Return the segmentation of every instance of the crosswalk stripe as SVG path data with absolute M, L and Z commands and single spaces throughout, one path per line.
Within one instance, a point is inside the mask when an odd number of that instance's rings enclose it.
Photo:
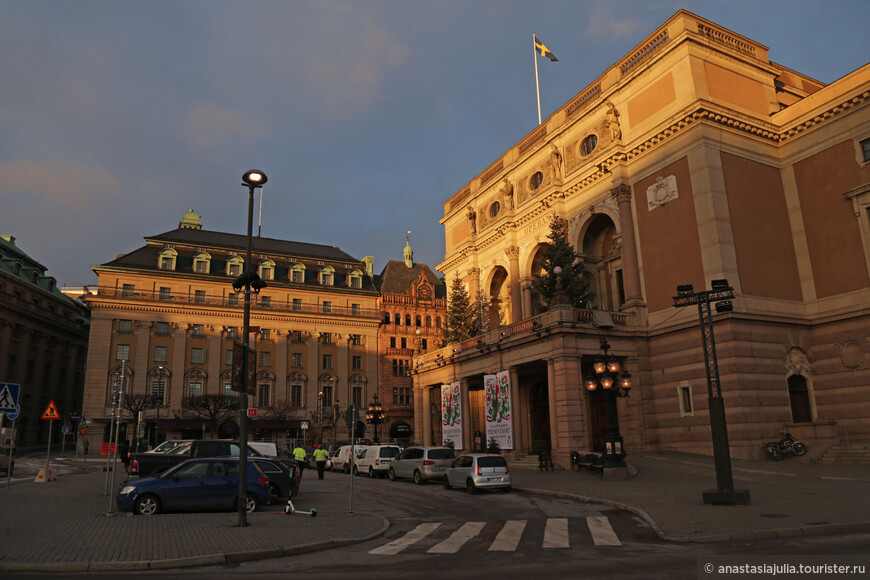
M 568 518 L 552 518 L 547 520 L 542 548 L 570 548 L 568 530 Z
M 622 545 L 609 522 L 607 516 L 586 516 L 587 524 L 592 535 L 595 546 L 620 546 Z
M 480 533 L 485 525 L 485 522 L 467 522 L 452 534 L 447 539 L 426 551 L 429 553 L 438 553 L 442 554 L 455 553 L 469 540 Z
M 413 530 L 401 537 L 387 544 L 381 546 L 370 551 L 369 554 L 393 555 L 398 553 L 407 547 L 416 543 L 421 540 L 440 526 L 442 523 L 425 523 L 419 525 Z
M 496 537 L 493 543 L 489 548 L 489 551 L 515 551 L 517 547 L 527 522 L 526 520 L 513 520 L 507 522 Z

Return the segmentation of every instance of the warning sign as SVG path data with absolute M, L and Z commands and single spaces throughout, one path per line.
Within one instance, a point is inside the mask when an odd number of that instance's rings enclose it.
M 42 420 L 55 420 L 60 419 L 60 415 L 52 399 L 49 403 L 42 416 Z

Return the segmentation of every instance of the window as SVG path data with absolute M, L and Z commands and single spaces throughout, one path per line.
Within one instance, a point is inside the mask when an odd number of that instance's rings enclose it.
M 227 338 L 230 339 L 234 339 L 238 337 L 238 327 L 227 327 Z
M 332 310 L 332 302 L 328 301 L 324 301 L 323 303 L 322 301 L 322 309 L 324 313 L 330 313 Z
M 383 324 L 390 324 L 391 322 L 391 318 L 390 313 L 386 312 L 384 312 L 383 315 Z
M 132 284 L 123 284 L 122 291 L 122 297 L 132 297 L 134 294 L 134 285 Z
M 242 272 L 242 268 L 244 261 L 238 256 L 232 256 L 227 259 L 226 274 L 235 277 L 239 276 Z
M 305 267 L 301 264 L 296 263 L 292 267 L 290 273 L 290 281 L 294 283 L 304 283 Z
M 174 270 L 175 268 L 177 253 L 173 248 L 167 247 L 160 252 L 158 260 L 158 265 L 161 270 Z
M 410 376 L 410 361 L 406 360 L 394 359 L 392 361 L 392 372 L 393 376 Z
M 407 339 L 406 337 L 402 337 L 401 340 L 401 347 L 402 349 L 406 349 L 407 347 Z
M 332 344 L 333 340 L 332 333 L 326 332 L 322 333 L 321 334 L 322 343 L 326 345 L 328 344 Z
M 320 284 L 325 286 L 329 286 L 333 285 L 334 269 L 328 266 L 323 268 L 320 272 Z
M 156 327 L 156 335 L 161 336 L 169 336 L 169 323 L 165 322 L 157 322 Z
M 263 308 L 271 308 L 271 297 L 267 296 L 261 296 L 260 299 L 260 306 Z
M 428 350 L 428 340 L 426 339 L 421 339 L 421 349 L 425 351 L 426 350 Z
M 426 316 L 425 319 L 425 325 L 428 329 L 429 328 L 432 326 L 432 321 L 431 316 Z
M 205 252 L 200 251 L 194 255 L 193 262 L 193 268 L 194 272 L 199 273 L 209 273 L 210 269 L 210 264 L 211 256 Z
M 870 161 L 870 138 L 861 141 L 860 143 L 862 151 L 864 161 Z
M 539 171 L 532 175 L 529 184 L 530 190 L 536 190 L 542 185 L 543 181 L 543 173 Z
M 362 273 L 358 270 L 355 269 L 350 272 L 348 276 L 348 285 L 352 288 L 362 288 Z
M 291 385 L 290 402 L 291 406 L 296 407 L 302 407 L 302 386 L 297 384 Z
M 351 334 L 350 337 L 350 344 L 354 346 L 360 346 L 362 342 L 361 341 L 361 335 L 357 334 Z
M 154 362 L 167 362 L 167 346 L 155 346 L 154 351 Z
M 420 315 L 417 315 L 415 319 L 415 326 L 417 327 L 421 327 L 422 325 L 422 319 Z
M 261 329 L 260 332 L 260 339 L 263 340 L 269 340 L 271 337 L 271 329 Z
M 361 356 L 356 355 L 352 356 L 352 370 L 361 370 L 362 368 L 362 356 Z
M 303 364 L 303 357 L 301 353 L 291 353 L 291 368 L 302 368 Z
M 169 257 L 161 257 L 160 264 L 160 268 L 164 270 L 169 270 L 173 269 L 174 260 Z
M 333 406 L 333 387 L 329 385 L 321 386 L 321 391 L 323 395 L 323 406 Z
M 132 333 L 132 320 L 123 319 L 119 320 L 118 331 L 120 333 Z
M 492 203 L 489 208 L 489 214 L 491 218 L 495 218 L 498 214 L 500 211 L 500 204 L 497 200 L 496 202 Z
M 204 337 L 204 326 L 200 324 L 195 324 L 191 326 L 191 335 L 194 337 Z
M 300 343 L 304 342 L 303 334 L 302 331 L 292 331 L 292 341 L 296 343 Z
M 332 362 L 333 358 L 331 354 L 324 354 L 322 357 L 322 368 L 325 369 L 332 369 Z
M 234 401 L 236 399 L 236 395 L 232 389 L 232 383 L 225 383 L 223 392 L 225 401 L 230 402 Z
M 170 300 L 171 298 L 171 288 L 167 287 L 160 287 L 159 292 L 159 299 L 162 300 Z
M 395 313 L 394 318 L 394 324 L 398 326 L 399 325 L 401 325 L 401 316 L 399 313 Z
M 412 324 L 411 314 L 405 314 L 405 325 L 407 326 L 411 326 Z
M 259 269 L 259 274 L 262 280 L 274 280 L 274 275 L 275 263 L 270 260 L 266 260 L 260 264 Z
M 262 367 L 271 367 L 271 352 L 259 352 L 259 365 Z
M 260 384 L 259 387 L 257 402 L 259 407 L 266 407 L 270 406 L 270 384 Z
M 586 156 L 592 153 L 595 149 L 597 145 L 597 135 L 590 135 L 585 138 L 581 144 L 580 150 L 581 156 Z
M 302 309 L 302 299 L 296 298 L 294 298 L 292 302 L 292 309 L 296 311 L 301 311 Z
M 393 404 L 400 405 L 411 405 L 410 394 L 411 389 L 404 387 L 393 387 Z
M 351 315 L 354 316 L 359 316 L 361 312 L 360 305 L 352 302 L 351 307 Z
M 678 394 L 680 410 L 680 416 L 690 416 L 694 415 L 691 387 L 688 381 L 682 381 L 678 387 Z
M 224 364 L 228 366 L 232 366 L 233 362 L 233 350 L 228 348 L 225 352 L 225 362 Z
M 161 405 L 165 404 L 165 381 L 152 381 L 151 390 L 151 397 Z
M 228 306 L 238 306 L 239 304 L 239 298 L 238 294 L 234 293 L 232 293 L 227 296 L 227 302 Z
M 122 361 L 125 360 L 129 360 L 130 345 L 126 344 L 118 344 L 116 351 L 116 360 Z
M 197 303 L 205 303 L 206 299 L 206 292 L 203 290 L 196 290 L 194 296 L 194 302 Z
M 390 348 L 396 348 L 397 342 L 397 338 L 395 337 L 390 337 Z
M 203 348 L 192 348 L 191 351 L 191 361 L 190 359 L 191 364 L 204 364 L 205 352 Z
M 190 382 L 188 388 L 188 396 L 192 398 L 197 396 L 197 398 L 202 396 L 202 383 L 198 382 Z
M 363 387 L 354 386 L 352 390 L 353 405 L 359 408 L 363 408 Z

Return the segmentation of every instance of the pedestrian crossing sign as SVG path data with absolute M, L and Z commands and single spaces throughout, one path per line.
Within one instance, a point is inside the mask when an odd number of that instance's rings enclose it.
M 60 415 L 52 399 L 49 403 L 42 416 L 42 420 L 55 420 L 60 419 Z

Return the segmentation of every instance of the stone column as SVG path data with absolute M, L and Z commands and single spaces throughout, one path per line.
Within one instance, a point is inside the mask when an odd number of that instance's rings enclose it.
M 511 422 L 512 436 L 515 452 L 522 450 L 521 440 L 522 426 L 519 420 L 519 385 L 517 367 L 513 366 L 508 368 L 510 383 L 511 411 Z
M 480 289 L 480 268 L 469 268 L 467 277 L 469 288 L 469 297 L 472 304 L 475 302 L 478 293 Z
M 422 386 L 422 395 L 421 408 L 422 422 L 423 444 L 426 446 L 433 446 L 432 427 L 431 404 L 431 386 Z
M 520 284 L 522 296 L 522 307 L 523 319 L 534 317 L 534 307 L 532 303 L 532 280 L 527 278 L 527 279 L 522 280 Z
M 556 399 L 556 384 L 555 359 L 547 359 L 548 394 L 549 419 L 550 427 L 551 452 L 557 451 L 559 443 L 557 410 Z
M 510 280 L 509 285 L 511 296 L 511 323 L 516 323 L 523 319 L 522 302 L 522 296 L 520 288 L 520 278 L 519 263 L 520 249 L 514 245 L 504 250 L 509 259 L 509 276 Z
M 627 304 L 632 306 L 637 305 L 643 305 L 643 298 L 641 289 L 638 257 L 634 222 L 632 211 L 632 190 L 628 184 L 621 184 L 610 190 L 618 205 L 622 240 L 622 260 Z

